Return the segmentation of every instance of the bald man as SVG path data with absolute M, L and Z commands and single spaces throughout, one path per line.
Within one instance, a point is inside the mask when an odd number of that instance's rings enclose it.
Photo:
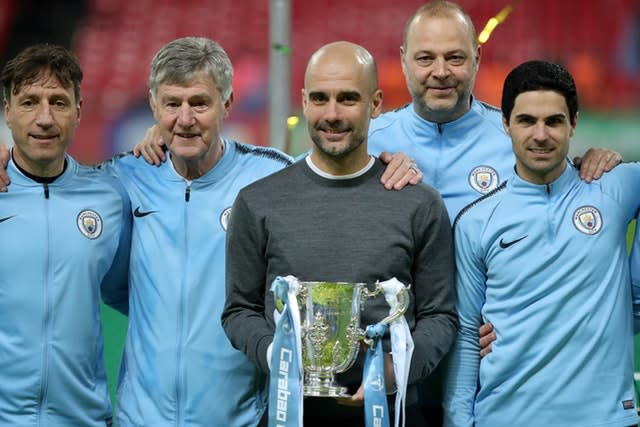
M 390 192 L 378 183 L 385 167 L 381 161 L 367 152 L 367 137 L 370 120 L 381 112 L 382 92 L 378 89 L 376 64 L 370 53 L 362 47 L 348 42 L 336 42 L 324 46 L 313 54 L 306 69 L 302 103 L 313 145 L 310 155 L 287 168 L 248 186 L 240 192 L 234 204 L 227 239 L 227 298 L 222 317 L 223 326 L 233 345 L 242 351 L 265 372 L 269 373 L 268 350 L 274 336 L 274 299 L 266 287 L 278 276 L 293 275 L 302 280 L 359 282 L 372 283 L 394 277 L 406 284 L 411 284 L 409 308 L 405 315 L 415 346 L 409 372 L 407 399 L 407 425 L 425 425 L 417 409 L 415 384 L 430 373 L 449 349 L 457 328 L 457 319 L 454 309 L 454 266 L 450 225 L 446 209 L 439 194 L 431 187 L 421 184 Z M 360 357 L 351 369 L 339 376 L 338 381 L 354 395 L 348 405 L 329 398 L 305 398 L 304 425 L 362 425 L 364 418 L 361 387 L 363 366 Z M 361 325 L 375 324 L 388 314 L 388 304 L 381 297 L 368 300 L 361 314 Z M 385 354 L 385 375 L 388 393 L 393 397 L 394 380 L 391 354 Z M 384 337 L 383 348 L 389 352 L 389 339 Z

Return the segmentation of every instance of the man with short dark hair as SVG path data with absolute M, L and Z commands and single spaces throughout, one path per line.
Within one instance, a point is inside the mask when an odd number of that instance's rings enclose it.
M 463 209 L 454 224 L 457 270 L 457 289 L 460 330 L 451 354 L 445 401 L 445 425 L 451 427 L 552 426 L 628 426 L 637 424 L 633 378 L 633 319 L 640 319 L 639 303 L 640 289 L 632 291 L 626 246 L 627 226 L 639 209 L 640 164 L 623 164 L 590 184 L 581 181 L 577 170 L 565 159 L 578 121 L 578 96 L 572 76 L 559 65 L 543 61 L 528 61 L 516 67 L 506 78 L 502 98 L 503 125 L 512 142 L 516 174 L 486 196 Z M 477 332 L 480 323 L 492 322 L 498 337 L 491 352 L 480 361 Z
M 4 116 L 14 142 L 7 168 L 12 184 L 8 192 L 0 194 L 0 226 L 3 242 L 0 246 L 0 403 L 0 425 L 61 427 L 84 426 L 104 427 L 113 424 L 103 360 L 103 343 L 99 305 L 101 292 L 105 301 L 126 311 L 127 299 L 126 287 L 131 225 L 129 201 L 117 180 L 80 165 L 66 153 L 81 117 L 82 102 L 80 89 L 83 73 L 75 55 L 60 46 L 41 44 L 29 47 L 8 62 L 2 71 L 1 79 L 4 93 Z

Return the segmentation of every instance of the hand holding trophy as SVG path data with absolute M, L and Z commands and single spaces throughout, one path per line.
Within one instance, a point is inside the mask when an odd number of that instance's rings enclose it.
M 282 374 L 283 361 L 287 363 L 286 377 L 292 387 L 287 386 L 286 391 L 291 394 L 296 393 L 292 388 L 301 387 L 303 396 L 330 397 L 350 397 L 346 389 L 335 382 L 335 374 L 347 371 L 354 364 L 362 342 L 369 347 L 366 367 L 372 365 L 371 372 L 365 372 L 365 403 L 370 392 L 380 393 L 386 408 L 386 400 L 384 378 L 375 362 L 369 363 L 369 354 L 379 358 L 382 367 L 382 352 L 380 341 L 389 324 L 403 315 L 409 304 L 409 287 L 401 286 L 394 294 L 396 302 L 392 306 L 389 315 L 376 324 L 368 326 L 366 330 L 360 329 L 360 314 L 366 300 L 384 293 L 385 289 L 377 282 L 371 292 L 365 283 L 304 281 L 289 276 L 275 279 L 272 287 L 278 306 L 286 318 L 278 318 L 272 353 L 272 393 L 283 395 L 285 378 Z M 287 369 L 292 365 L 300 367 L 300 363 L 293 360 L 297 354 L 301 357 L 302 383 L 291 382 L 294 369 Z M 301 414 L 301 402 L 297 404 Z M 283 337 L 288 343 L 282 342 Z

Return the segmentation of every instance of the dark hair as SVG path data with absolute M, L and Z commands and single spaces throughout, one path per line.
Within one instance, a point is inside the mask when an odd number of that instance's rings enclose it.
M 10 100 L 12 95 L 17 94 L 24 85 L 30 84 L 49 73 L 57 79 L 61 85 L 68 89 L 73 87 L 77 104 L 81 100 L 80 83 L 82 82 L 83 74 L 80 64 L 76 56 L 70 51 L 62 46 L 46 44 L 36 44 L 25 49 L 12 59 L 4 66 L 0 78 L 3 88 L 3 94 L 6 100 Z
M 526 62 L 521 64 L 515 68 L 509 73 L 504 82 L 501 105 L 502 113 L 505 120 L 509 121 L 514 105 L 516 97 L 523 92 L 543 90 L 551 90 L 560 93 L 565 99 L 569 112 L 571 124 L 575 124 L 575 121 L 578 110 L 578 97 L 575 83 L 570 73 L 564 68 L 557 64 L 545 61 L 536 60 Z

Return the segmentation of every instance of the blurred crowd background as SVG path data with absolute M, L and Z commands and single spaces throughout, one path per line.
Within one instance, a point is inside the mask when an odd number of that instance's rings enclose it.
M 269 0 L 0 0 L 0 61 L 2 65 L 24 47 L 37 42 L 53 42 L 69 47 L 78 55 L 85 73 L 83 85 L 84 109 L 81 124 L 70 150 L 80 161 L 93 162 L 132 148 L 152 123 L 148 105 L 146 80 L 152 55 L 162 45 L 175 38 L 190 35 L 207 36 L 219 42 L 227 51 L 235 67 L 235 104 L 225 127 L 226 136 L 257 145 L 285 146 L 282 141 L 269 141 L 268 97 L 269 93 Z M 477 98 L 499 106 L 502 82 L 508 71 L 520 62 L 531 59 L 545 59 L 563 63 L 575 76 L 581 99 L 581 114 L 572 152 L 582 152 L 587 146 L 605 146 L 621 152 L 626 160 L 640 160 L 640 0 L 458 0 L 474 21 L 477 31 L 506 6 L 512 5 L 512 12 L 483 46 L 481 65 L 474 93 Z M 410 101 L 399 62 L 399 48 L 406 19 L 424 1 L 414 0 L 291 0 L 291 114 L 300 115 L 300 93 L 306 61 L 311 53 L 326 42 L 343 39 L 362 44 L 372 52 L 379 64 L 385 109 L 393 109 Z M 302 120 L 291 132 L 290 153 L 297 156 L 309 147 L 306 126 Z M 4 123 L 0 123 L 0 140 L 11 142 Z

